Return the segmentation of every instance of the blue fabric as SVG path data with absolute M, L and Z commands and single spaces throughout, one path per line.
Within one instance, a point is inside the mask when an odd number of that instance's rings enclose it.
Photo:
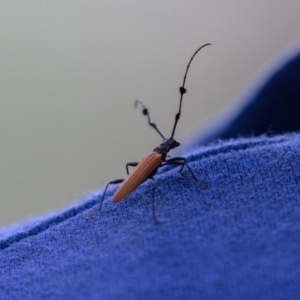
M 197 145 L 209 142 L 216 139 L 224 139 L 235 138 L 241 136 L 258 136 L 265 133 L 271 134 L 275 134 L 298 131 L 300 128 L 300 120 L 299 116 L 300 106 L 300 56 L 297 52 L 283 66 L 278 62 L 279 66 L 275 66 L 272 74 L 258 83 L 259 87 L 255 86 L 253 90 L 249 90 L 248 93 L 243 100 L 245 104 L 242 110 L 235 116 L 231 118 L 226 122 L 222 121 L 220 127 L 214 131 L 209 133 L 205 138 L 194 139 Z
M 178 168 L 169 167 L 161 170 L 156 176 L 155 193 L 157 217 L 162 224 L 154 226 L 151 215 L 153 190 L 151 181 L 147 181 L 121 203 L 114 205 L 109 200 L 117 187 L 109 187 L 102 213 L 88 220 L 83 216 L 96 210 L 103 191 L 93 193 L 78 204 L 62 212 L 0 231 L 0 299 L 300 299 L 300 136 L 297 132 L 300 120 L 298 116 L 300 97 L 300 56 L 296 56 L 275 73 L 252 97 L 239 116 L 228 122 L 228 126 L 211 136 L 211 143 L 185 152 L 190 166 L 200 180 L 209 181 L 211 186 L 205 188 L 190 178 L 182 178 L 178 173 Z M 247 136 L 254 131 L 258 136 L 235 138 L 239 134 Z M 272 124 L 273 136 L 260 134 L 268 131 Z M 195 140 L 195 144 L 202 144 L 200 140 Z

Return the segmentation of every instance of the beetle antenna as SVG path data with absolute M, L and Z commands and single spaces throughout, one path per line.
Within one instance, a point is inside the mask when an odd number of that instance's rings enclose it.
M 137 99 L 136 99 L 134 104 L 135 108 L 140 104 L 142 107 L 142 111 L 143 115 L 147 116 L 148 120 L 148 124 L 155 129 L 162 138 L 165 139 L 165 138 L 161 132 L 160 132 L 155 123 L 151 122 L 150 115 L 148 110 L 141 100 Z
M 199 48 L 198 48 L 191 58 L 187 66 L 186 71 L 184 77 L 182 86 L 179 88 L 180 92 L 180 99 L 179 110 L 175 117 L 175 121 L 171 137 L 172 137 L 173 139 L 174 135 L 178 120 L 179 120 L 181 113 L 181 108 L 183 96 L 186 92 L 185 85 L 187 74 L 191 63 L 193 59 L 200 50 L 206 46 L 210 45 L 212 44 L 208 43 L 203 45 Z

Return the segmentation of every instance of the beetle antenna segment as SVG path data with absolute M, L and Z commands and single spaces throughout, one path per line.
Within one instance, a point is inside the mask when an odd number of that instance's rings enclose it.
M 155 123 L 151 122 L 150 115 L 148 110 L 145 106 L 141 100 L 137 99 L 136 99 L 134 104 L 135 108 L 140 104 L 141 105 L 143 109 L 142 110 L 143 115 L 147 116 L 148 120 L 148 124 L 155 129 L 158 133 L 163 139 L 164 140 L 165 138 L 161 132 L 160 132 Z
M 212 44 L 208 43 L 203 45 L 199 48 L 198 48 L 191 58 L 187 66 L 186 71 L 184 77 L 182 86 L 179 88 L 180 92 L 180 99 L 179 110 L 175 117 L 175 121 L 171 137 L 172 137 L 173 139 L 174 135 L 178 120 L 179 120 L 181 113 L 181 108 L 183 96 L 186 92 L 185 85 L 187 74 L 191 63 L 193 59 L 200 50 L 206 46 L 210 45 Z

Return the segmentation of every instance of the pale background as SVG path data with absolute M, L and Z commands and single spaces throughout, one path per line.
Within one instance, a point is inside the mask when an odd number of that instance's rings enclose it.
M 233 104 L 238 95 L 272 59 L 299 41 L 300 19 L 300 0 L 258 0 L 254 1 L 238 0 L 224 0 L 144 1 L 136 0 L 116 1 L 108 0 L 94 1 L 62 0 L 40 1 L 0 1 L 0 150 L 0 187 L 1 203 L 0 227 L 68 206 L 90 191 L 99 189 L 109 180 L 125 176 L 125 163 L 139 160 L 161 142 L 160 138 L 148 125 L 140 110 L 133 110 L 133 100 L 140 96 L 148 106 L 154 120 L 166 136 L 170 135 L 178 105 L 179 95 L 178 88 L 181 84 L 187 63 L 194 51 L 204 43 L 211 42 L 212 46 L 203 49 L 196 57 L 191 67 L 186 86 L 188 91 L 184 99 L 182 117 L 175 137 L 181 142 L 195 128 L 203 128 L 215 117 L 217 112 Z

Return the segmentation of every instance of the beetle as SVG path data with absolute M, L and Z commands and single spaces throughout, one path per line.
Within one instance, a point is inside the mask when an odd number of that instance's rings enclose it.
M 143 182 L 148 179 L 154 179 L 153 177 L 159 168 L 168 165 L 177 165 L 181 166 L 179 172 L 183 176 L 182 172 L 184 167 L 188 169 L 195 181 L 198 181 L 192 170 L 188 165 L 184 157 L 175 157 L 168 159 L 166 159 L 168 152 L 181 144 L 174 139 L 176 127 L 181 115 L 181 109 L 183 96 L 186 92 L 185 85 L 187 74 L 192 60 L 201 49 L 212 44 L 208 43 L 198 48 L 191 58 L 187 66 L 182 85 L 179 89 L 180 93 L 180 100 L 178 113 L 175 116 L 175 121 L 172 132 L 171 137 L 165 138 L 156 125 L 156 124 L 151 121 L 149 112 L 147 108 L 141 100 L 135 100 L 135 107 L 142 105 L 142 112 L 148 119 L 148 124 L 155 129 L 157 133 L 161 136 L 163 140 L 161 144 L 154 149 L 153 152 L 147 155 L 139 162 L 126 163 L 127 178 L 110 181 L 106 186 L 100 202 L 98 210 L 96 212 L 89 215 L 86 217 L 91 217 L 101 212 L 103 202 L 109 185 L 117 184 L 121 184 L 113 195 L 112 200 L 113 204 L 119 202 L 131 193 Z M 155 207 L 154 198 L 153 196 L 152 209 L 152 214 L 155 225 L 159 223 L 155 215 Z M 129 174 L 128 166 L 130 166 L 136 168 Z M 206 185 L 208 183 L 199 182 Z

